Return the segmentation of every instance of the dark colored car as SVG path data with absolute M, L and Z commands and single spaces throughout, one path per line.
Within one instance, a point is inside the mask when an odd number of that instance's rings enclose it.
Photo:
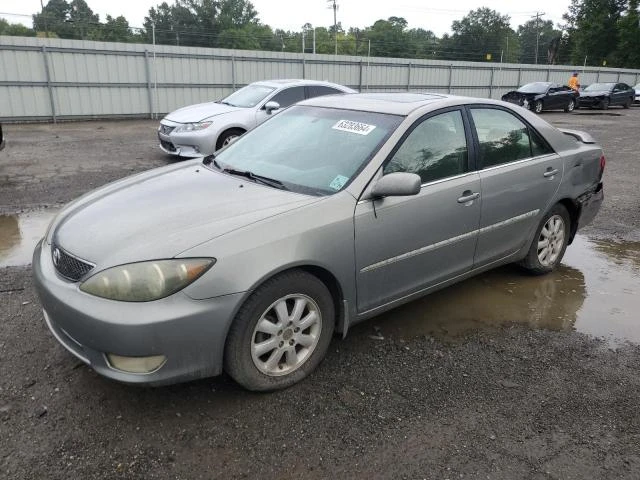
M 588 86 L 580 94 L 579 103 L 579 107 L 583 107 L 607 109 L 609 106 L 618 105 L 628 109 L 633 103 L 635 98 L 635 90 L 625 83 L 618 83 L 612 82 L 610 83 L 595 83 Z
M 579 94 L 568 86 L 564 86 L 550 82 L 534 82 L 522 86 L 517 90 L 509 92 L 502 96 L 502 100 L 508 102 L 520 105 L 533 111 L 539 113 L 545 110 L 562 109 L 567 112 L 571 112 L 577 105 Z
M 0 150 L 2 150 L 5 146 L 5 140 L 3 135 L 2 126 L 0 123 Z

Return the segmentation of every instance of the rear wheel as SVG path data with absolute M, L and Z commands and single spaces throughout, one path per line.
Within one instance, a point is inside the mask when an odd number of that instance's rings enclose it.
M 335 322 L 335 313 L 333 300 L 327 287 L 316 277 L 303 271 L 295 270 L 280 275 L 266 282 L 255 291 L 240 309 L 230 329 L 226 342 L 224 360 L 225 369 L 236 382 L 250 390 L 267 391 L 285 388 L 297 383 L 314 370 L 324 357 L 331 341 Z
M 576 105 L 576 104 L 575 100 L 571 99 L 568 104 L 565 108 L 564 111 L 567 112 L 571 112 L 575 109 Z
M 560 264 L 567 246 L 570 232 L 570 217 L 566 208 L 561 204 L 556 204 L 550 211 L 546 213 L 535 232 L 528 254 L 521 262 L 521 266 L 534 275 L 539 275 L 551 272 Z

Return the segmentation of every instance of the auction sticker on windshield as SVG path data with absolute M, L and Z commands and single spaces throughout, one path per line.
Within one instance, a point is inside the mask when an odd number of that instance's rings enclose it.
M 340 120 L 331 128 L 338 130 L 363 135 L 367 135 L 376 128 L 376 126 L 358 122 L 346 120 Z

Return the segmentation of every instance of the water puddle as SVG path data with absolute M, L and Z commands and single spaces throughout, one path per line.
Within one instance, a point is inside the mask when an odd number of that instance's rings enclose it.
M 578 236 L 567 250 L 561 267 L 550 275 L 531 277 L 514 266 L 502 267 L 437 292 L 375 318 L 361 326 L 370 330 L 372 323 L 380 335 L 407 339 L 424 335 L 431 335 L 447 340 L 452 340 L 474 330 L 493 329 L 519 323 L 531 328 L 562 331 L 575 330 L 599 337 L 604 337 L 614 344 L 620 341 L 640 342 L 640 243 L 615 243 L 591 240 Z
M 17 215 L 0 215 L 0 267 L 28 265 L 31 261 L 34 248 L 37 243 L 44 235 L 47 228 L 53 217 L 58 211 L 54 209 L 49 209 L 45 210 L 39 210 Z
M 371 329 L 373 325 L 381 335 L 408 338 L 424 335 L 432 335 L 446 339 L 454 339 L 477 329 L 492 329 L 513 324 L 522 324 L 532 328 L 541 328 L 560 331 L 573 329 L 598 337 L 604 337 L 613 342 L 624 340 L 640 343 L 640 243 L 618 243 L 593 240 L 578 236 L 567 250 L 561 267 L 552 274 L 538 277 L 529 276 L 513 265 L 491 271 L 445 289 L 381 315 L 357 328 Z M 34 249 L 57 210 L 47 209 L 16 215 L 0 215 L 0 267 L 29 265 Z
M 573 115 L 594 116 L 607 116 L 618 117 L 623 115 L 621 113 L 603 112 L 576 112 L 574 111 Z M 585 108 L 587 107 L 582 107 Z

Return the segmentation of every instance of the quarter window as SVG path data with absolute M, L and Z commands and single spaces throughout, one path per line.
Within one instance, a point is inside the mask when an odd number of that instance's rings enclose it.
M 276 94 L 270 101 L 274 101 L 278 103 L 281 108 L 285 108 L 305 99 L 304 87 L 293 87 L 284 90 Z
M 428 118 L 416 126 L 384 168 L 384 174 L 396 172 L 418 173 L 424 183 L 463 173 L 467 170 L 468 151 L 461 111 L 452 111 Z
M 515 116 L 503 110 L 493 109 L 473 108 L 471 111 L 479 142 L 479 154 L 481 167 L 485 168 L 545 154 L 552 152 L 543 140 L 532 130 Z
M 331 87 L 320 85 L 311 85 L 307 86 L 308 98 L 312 98 L 327 95 L 342 94 L 343 92 Z

